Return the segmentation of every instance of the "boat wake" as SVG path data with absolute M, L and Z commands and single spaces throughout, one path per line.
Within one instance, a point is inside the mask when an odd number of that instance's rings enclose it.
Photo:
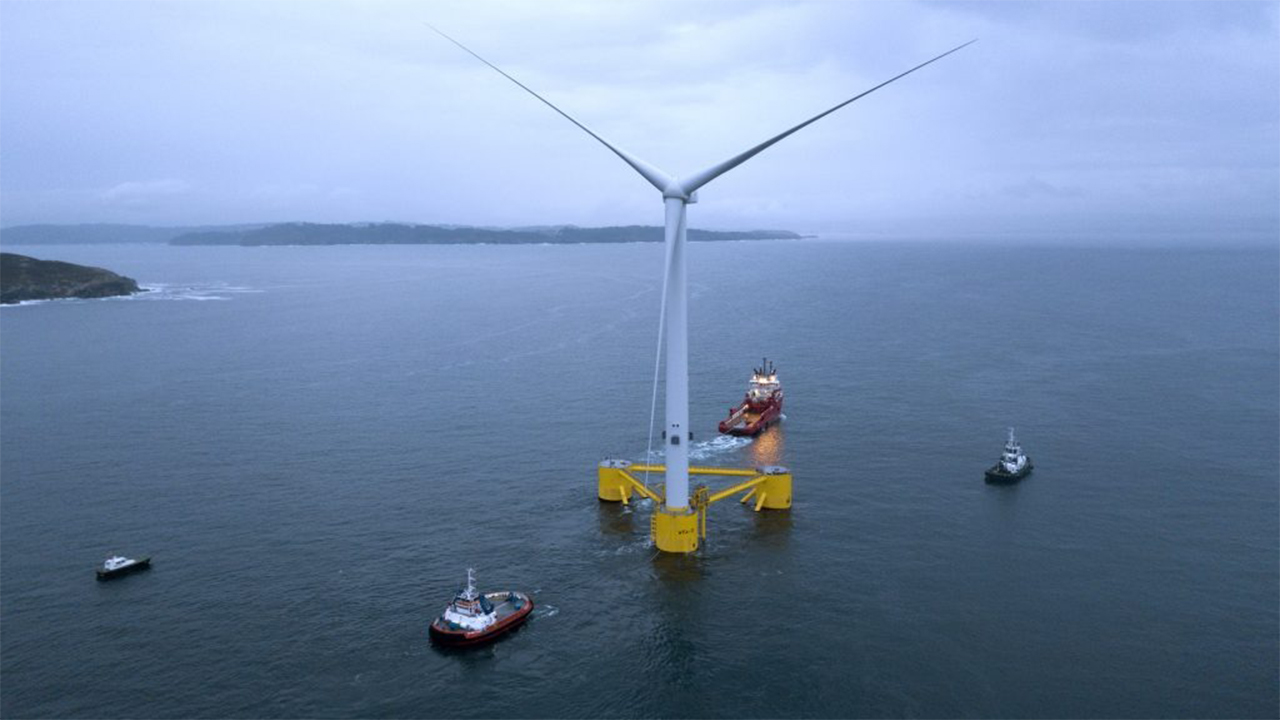
M 691 461 L 702 461 L 737 450 L 751 443 L 754 438 L 742 436 L 719 435 L 709 440 L 699 441 L 690 446 L 689 457 Z M 649 452 L 648 462 L 660 462 L 665 455 L 664 450 L 659 449 Z
M 750 444 L 753 439 L 749 437 L 743 437 L 723 435 L 718 435 L 710 440 L 698 442 L 691 447 L 689 455 L 691 460 L 700 460 L 736 450 Z

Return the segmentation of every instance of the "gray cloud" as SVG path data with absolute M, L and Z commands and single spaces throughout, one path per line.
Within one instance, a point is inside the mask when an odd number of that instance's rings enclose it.
M 1179 216 L 1195 227 L 1244 227 L 1275 236 L 1280 192 L 1280 24 L 1275 3 L 1199 3 L 470 2 L 464 3 L 72 2 L 0 2 L 1 222 L 125 221 L 163 223 L 393 220 L 495 224 L 661 222 L 657 195 L 617 159 L 539 103 L 430 32 L 424 20 L 441 26 L 629 150 L 675 174 L 687 173 L 723 159 L 952 45 L 978 35 L 980 43 L 825 119 L 708 186 L 689 217 L 697 226 L 885 233 L 1014 226 L 1028 232 L 1107 225 L 1108 216 L 1161 227 Z
M 1082 189 L 1076 186 L 1064 186 L 1051 183 L 1038 177 L 1032 176 L 1022 181 L 1005 186 L 1005 193 L 1012 197 L 1022 199 L 1039 197 L 1052 198 L 1077 198 L 1083 195 Z
M 168 198 L 188 193 L 191 189 L 188 182 L 178 179 L 159 179 L 143 181 L 126 181 L 108 188 L 101 193 L 101 199 L 108 204 L 117 204 L 133 206 L 150 205 Z

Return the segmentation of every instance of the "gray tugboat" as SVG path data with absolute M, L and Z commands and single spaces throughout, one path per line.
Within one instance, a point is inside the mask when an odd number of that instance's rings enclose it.
M 138 571 L 150 568 L 150 557 L 139 559 L 132 559 L 117 555 L 107 558 L 101 567 L 96 572 L 97 580 L 108 580 Z
M 1009 436 L 999 461 L 985 472 L 986 482 L 992 484 L 1004 484 L 1017 482 L 1029 474 L 1034 467 L 1030 458 L 1024 454 L 1020 445 L 1015 438 L 1013 428 L 1009 428 Z

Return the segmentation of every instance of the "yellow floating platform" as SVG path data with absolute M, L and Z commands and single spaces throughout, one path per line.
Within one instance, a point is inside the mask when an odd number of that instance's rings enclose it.
M 653 500 L 658 506 L 651 517 L 651 538 L 658 549 L 665 552 L 688 553 L 698 549 L 700 539 L 706 537 L 707 507 L 716 502 L 743 492 L 742 503 L 754 500 L 754 510 L 785 510 L 792 506 L 792 477 L 787 467 L 769 466 L 751 469 L 690 466 L 689 475 L 711 475 L 749 478 L 728 488 L 712 493 L 705 487 L 698 487 L 687 508 L 667 508 L 660 486 L 649 486 L 637 479 L 632 473 L 665 473 L 665 465 L 639 464 L 617 459 L 607 459 L 598 464 L 598 497 L 601 501 L 628 504 L 635 495 Z

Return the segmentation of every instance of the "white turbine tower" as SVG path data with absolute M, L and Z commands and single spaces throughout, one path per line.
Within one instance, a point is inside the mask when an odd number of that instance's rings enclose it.
M 432 30 L 511 81 L 612 151 L 662 193 L 665 206 L 665 278 L 664 316 L 661 321 L 666 328 L 665 427 L 666 486 L 664 510 L 672 514 L 687 514 L 689 499 L 688 439 L 692 436 L 689 427 L 687 327 L 686 206 L 697 201 L 696 191 L 708 183 L 797 131 L 879 89 L 975 42 L 971 40 L 918 65 L 848 99 L 722 162 L 681 179 L 665 172 L 619 148 L 495 65 L 430 24 Z

